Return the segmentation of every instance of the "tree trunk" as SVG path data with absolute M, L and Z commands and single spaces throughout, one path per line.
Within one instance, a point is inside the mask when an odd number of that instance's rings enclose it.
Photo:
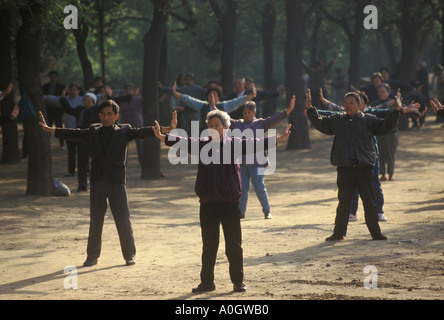
M 226 96 L 234 91 L 233 86 L 235 58 L 236 37 L 237 21 L 237 3 L 233 0 L 226 0 L 227 11 L 223 15 L 218 5 L 215 0 L 210 0 L 210 3 L 216 16 L 221 29 L 222 44 L 221 63 L 221 68 L 220 72 L 221 76 L 221 84 L 223 88 L 223 92 Z
M 354 13 L 350 18 L 349 14 L 337 18 L 334 14 L 330 14 L 325 8 L 322 8 L 323 13 L 328 20 L 340 26 L 341 26 L 349 41 L 350 62 L 349 71 L 349 83 L 356 87 L 360 87 L 360 58 L 362 34 L 363 31 L 364 9 L 369 2 L 368 0 L 363 0 L 359 1 L 349 1 L 350 6 L 354 5 Z M 350 20 L 354 20 L 354 24 L 353 28 L 350 27 L 348 21 Z
M 94 75 L 91 63 L 88 57 L 86 46 L 86 42 L 88 35 L 89 29 L 87 23 L 83 22 L 78 24 L 78 29 L 73 29 L 73 33 L 75 37 L 76 41 L 76 48 L 83 74 L 83 80 L 84 89 L 87 90 L 94 87 Z
M 444 66 L 444 1 L 440 1 L 440 9 L 441 13 L 440 17 L 441 17 L 440 21 L 441 25 L 441 55 L 440 64 Z
M 323 19 L 322 18 L 321 13 L 320 11 L 316 13 L 315 23 L 312 32 L 311 43 L 310 62 L 310 66 L 313 68 L 317 60 L 319 60 L 318 53 L 318 48 L 319 30 Z
M 365 7 L 368 3 L 368 1 L 359 1 L 356 5 L 354 14 L 355 20 L 353 31 L 349 36 L 350 48 L 350 65 L 349 75 L 350 81 L 348 82 L 358 88 L 360 87 L 360 61 L 362 34 L 363 30 L 364 10 Z
M 0 10 L 0 43 L 4 44 L 0 50 L 0 89 L 3 90 L 12 80 L 11 41 L 11 23 L 10 14 L 12 13 L 5 10 Z M 9 164 L 18 163 L 20 160 L 20 156 L 18 140 L 17 121 L 9 122 L 2 125 L 3 146 L 2 159 L 2 163 Z M 14 97 L 12 93 L 3 99 L 1 103 L 1 112 L 4 116 L 10 114 L 14 105 Z
M 101 71 L 101 75 L 104 80 L 105 78 L 106 73 L 105 64 L 105 46 L 104 23 L 104 14 L 105 16 L 104 0 L 100 0 L 96 2 L 98 15 L 98 35 L 99 49 L 100 55 Z
M 353 34 L 349 40 L 350 46 L 350 57 L 349 78 L 349 83 L 357 88 L 361 87 L 360 86 L 360 61 L 361 47 L 362 31 L 357 34 Z
M 159 68 L 161 47 L 163 42 L 167 24 L 168 16 L 170 9 L 170 2 L 167 0 L 151 0 L 154 6 L 152 23 L 150 29 L 143 39 L 144 47 L 143 75 L 142 94 L 143 116 L 145 126 L 150 126 L 154 125 L 154 120 L 159 120 L 159 101 L 158 90 Z M 149 138 L 144 140 L 143 155 L 143 161 L 141 179 L 157 179 L 161 177 L 160 168 L 160 141 L 156 138 Z
M 402 51 L 398 73 L 399 80 L 407 84 L 412 80 L 416 80 L 416 70 L 423 51 L 422 46 L 426 46 L 429 37 L 433 28 L 433 21 L 432 16 L 425 16 L 424 5 L 412 0 L 403 0 L 402 14 L 398 28 L 400 34 Z
M 276 82 L 274 78 L 273 44 L 275 26 L 276 24 L 276 10 L 273 1 L 268 0 L 264 7 L 262 18 L 262 39 L 264 54 L 264 91 L 276 91 Z M 263 102 L 262 115 L 257 115 L 257 117 L 266 117 L 270 116 L 274 114 L 276 110 L 276 99 L 268 99 Z
M 165 33 L 162 43 L 161 50 L 159 68 L 159 79 L 160 83 L 167 83 L 166 78 L 168 66 L 167 65 L 167 53 L 168 49 L 167 42 L 167 33 Z M 166 124 L 170 122 L 171 116 L 170 100 L 168 94 L 162 93 L 169 98 L 164 98 L 162 103 L 160 100 L 160 123 Z M 161 97 L 159 95 L 159 100 Z
M 36 114 L 40 111 L 46 116 L 46 110 L 40 78 L 40 67 L 41 35 L 40 26 L 42 23 L 41 18 L 41 6 L 33 1 L 28 9 L 20 9 L 22 24 L 17 33 L 16 42 L 17 66 L 19 84 L 21 93 L 27 92 L 31 98 Z M 50 134 L 43 131 L 38 124 L 38 119 L 32 119 L 23 122 L 27 133 L 28 163 L 28 174 L 26 195 L 31 195 L 50 196 L 54 195 L 54 187 L 52 175 L 52 160 L 50 144 Z
M 423 52 L 423 48 L 420 46 L 426 46 L 433 27 L 432 17 L 426 17 L 424 11 L 423 5 L 414 0 L 403 0 L 402 14 L 398 28 L 401 40 L 401 57 L 398 70 L 396 70 L 398 74 L 398 80 L 407 84 L 416 79 L 416 70 L 421 56 Z M 407 118 L 400 119 L 399 130 L 409 130 Z
M 396 56 L 396 52 L 395 50 L 391 32 L 391 27 L 386 27 L 388 28 L 384 28 L 381 32 L 382 36 L 385 46 L 389 63 L 389 67 L 392 73 L 396 70 L 397 61 Z
M 287 105 L 294 94 L 296 97 L 295 107 L 289 118 L 289 122 L 292 126 L 291 130 L 292 132 L 288 140 L 287 149 L 307 149 L 311 148 L 307 119 L 304 115 L 305 101 L 305 96 L 303 78 L 303 66 L 302 62 L 303 58 L 302 53 L 304 45 L 306 25 L 302 1 L 300 0 L 286 0 L 285 5 L 287 17 L 287 31 L 285 49 L 285 79 L 287 91 Z

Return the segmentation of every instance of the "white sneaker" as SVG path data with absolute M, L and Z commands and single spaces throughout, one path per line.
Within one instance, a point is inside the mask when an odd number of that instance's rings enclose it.
M 383 213 L 378 213 L 379 219 L 379 221 L 386 222 L 387 220 L 387 218 L 385 217 Z
M 265 219 L 272 219 L 272 217 L 271 213 L 267 213 L 266 215 L 265 213 Z
M 350 214 L 349 217 L 349 222 L 354 222 L 358 220 L 356 215 L 354 215 Z

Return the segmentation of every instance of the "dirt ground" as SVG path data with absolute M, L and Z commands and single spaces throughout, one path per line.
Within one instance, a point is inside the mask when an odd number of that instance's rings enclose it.
M 361 202 L 358 213 L 358 221 L 349 224 L 347 238 L 334 243 L 323 241 L 332 231 L 337 201 L 336 170 L 328 163 L 332 139 L 310 128 L 311 150 L 285 151 L 285 143 L 278 147 L 276 172 L 266 178 L 273 218 L 265 221 L 255 194 L 251 192 L 246 218 L 242 220 L 245 282 L 248 288 L 246 293 L 232 293 L 222 235 L 215 271 L 217 291 L 198 295 L 191 294 L 191 289 L 199 283 L 201 240 L 198 216 L 199 203 L 194 193 L 196 165 L 171 165 L 167 159 L 167 148 L 162 152 L 162 171 L 166 177 L 157 181 L 141 180 L 134 143 L 130 144 L 127 178 L 127 187 L 137 250 L 137 264 L 125 267 L 114 223 L 109 210 L 104 225 L 102 254 L 96 267 L 83 268 L 89 225 L 89 193 L 77 193 L 77 178 L 63 178 L 67 168 L 66 151 L 61 150 L 53 138 L 53 173 L 71 188 L 72 194 L 68 197 L 46 197 L 26 196 L 27 159 L 16 165 L 0 165 L 0 299 L 43 300 L 148 299 L 152 300 L 183 299 L 245 300 L 340 299 L 444 299 L 444 166 L 443 129 L 430 115 L 426 126 L 419 131 L 400 131 L 394 182 L 383 182 L 387 221 L 380 224 L 387 241 L 372 241 L 364 222 Z M 74 284 L 72 274 L 63 272 L 69 266 L 77 267 L 77 289 L 68 289 Z M 378 274 L 363 271 L 371 265 Z M 377 276 L 377 284 L 374 278 L 366 283 L 370 276 Z

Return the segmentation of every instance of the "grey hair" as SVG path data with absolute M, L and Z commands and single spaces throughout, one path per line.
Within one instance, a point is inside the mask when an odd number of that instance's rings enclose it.
M 218 118 L 221 120 L 223 127 L 229 128 L 231 124 L 230 117 L 227 112 L 219 110 L 212 110 L 207 114 L 206 123 L 208 124 L 211 119 L 214 118 Z

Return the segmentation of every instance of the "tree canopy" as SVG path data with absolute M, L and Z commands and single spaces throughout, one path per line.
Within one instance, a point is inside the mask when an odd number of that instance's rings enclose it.
M 303 112 L 304 89 L 303 74 L 303 61 L 312 67 L 318 62 L 326 64 L 334 57 L 334 67 L 325 75 L 328 80 L 335 76 L 334 70 L 340 70 L 348 83 L 359 87 L 366 82 L 372 73 L 386 66 L 404 83 L 414 80 L 419 62 L 425 61 L 430 71 L 436 64 L 443 63 L 444 3 L 438 0 L 378 0 L 374 1 L 362 0 L 278 0 L 95 0 L 2 0 L 0 4 L 0 57 L 0 86 L 5 87 L 11 81 L 28 90 L 36 111 L 45 111 L 41 87 L 48 79 L 49 70 L 58 70 L 60 83 L 68 84 L 74 81 L 82 84 L 85 90 L 92 88 L 94 76 L 102 76 L 115 92 L 122 90 L 126 83 L 134 83 L 144 97 L 143 112 L 145 125 L 151 125 L 156 118 L 164 116 L 157 93 L 157 80 L 169 87 L 179 74 L 190 72 L 194 74 L 196 83 L 202 85 L 213 79 L 221 83 L 225 96 L 233 92 L 233 80 L 239 76 L 253 78 L 257 86 L 266 90 L 276 90 L 279 85 L 286 87 L 286 100 L 278 99 L 279 109 L 283 109 L 293 94 L 297 97 L 295 109 L 288 120 L 294 126 L 286 149 L 299 149 L 310 148 L 308 127 Z M 6 161 L 17 162 L 17 143 L 9 143 L 11 138 L 17 140 L 16 125 L 4 129 L 4 153 L 16 155 Z M 144 169 L 144 176 L 159 177 L 159 152 L 153 152 L 154 157 Z M 49 181 L 52 166 L 46 165 L 39 179 Z M 367 28 L 363 22 L 370 13 L 377 28 Z M 269 115 L 276 111 L 276 104 L 264 106 L 264 115 Z M 64 22 L 69 17 L 76 20 L 76 28 L 67 28 Z M 37 156 L 37 164 L 30 161 L 36 173 L 45 161 Z M 50 148 L 48 138 L 43 136 L 40 142 L 46 149 Z M 75 17 L 64 10 L 68 5 L 75 8 Z M 5 102 L 1 109 L 11 110 L 10 102 Z M 39 130 L 35 123 L 28 123 L 32 130 Z M 152 146 L 158 151 L 160 146 L 155 142 Z M 146 174 L 155 167 L 155 174 Z M 50 149 L 45 154 L 50 158 Z

